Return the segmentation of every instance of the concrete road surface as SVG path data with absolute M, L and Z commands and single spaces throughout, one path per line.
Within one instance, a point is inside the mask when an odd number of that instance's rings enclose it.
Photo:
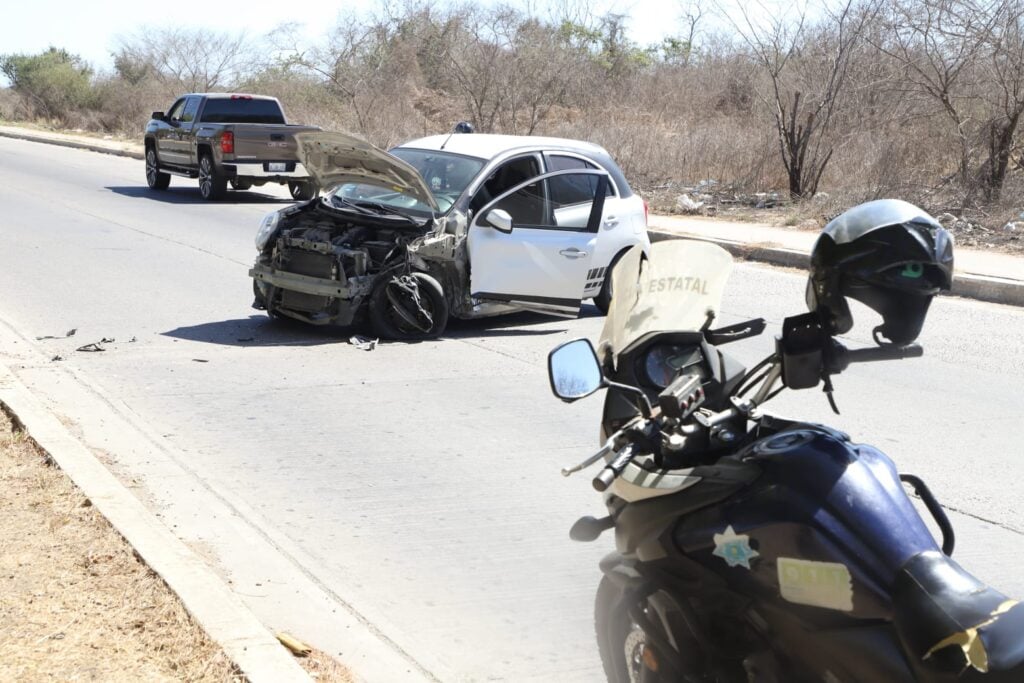
M 256 253 L 251 240 L 261 215 L 288 202 L 284 190 L 230 194 L 225 203 L 203 203 L 193 182 L 175 177 L 167 193 L 146 190 L 142 162 L 3 138 L 0 144 L 0 319 L 10 330 L 19 377 L 48 401 L 181 536 L 206 555 L 267 623 L 299 630 L 301 636 L 345 657 L 345 634 L 327 627 L 330 611 L 346 611 L 409 661 L 414 675 L 442 680 L 591 681 L 602 678 L 590 626 L 598 559 L 613 546 L 610 536 L 592 544 L 572 544 L 566 531 L 578 516 L 602 511 L 586 475 L 564 480 L 557 470 L 596 448 L 600 399 L 564 405 L 550 396 L 544 358 L 553 345 L 578 336 L 596 337 L 603 321 L 589 305 L 579 321 L 525 315 L 452 325 L 444 340 L 415 344 L 385 344 L 368 353 L 347 344 L 349 332 L 274 322 L 252 308 L 247 269 Z M 841 416 L 833 416 L 819 390 L 778 398 L 775 412 L 828 422 L 888 451 L 903 469 L 922 475 L 954 515 L 960 531 L 958 559 L 983 578 L 1024 597 L 1023 448 L 1019 432 L 1024 404 L 1024 310 L 954 299 L 937 300 L 922 337 L 925 359 L 856 367 L 835 380 Z M 763 315 L 772 324 L 767 335 L 735 345 L 734 354 L 750 365 L 769 352 L 781 318 L 802 311 L 804 279 L 799 273 L 739 264 L 727 290 L 722 323 Z M 231 504 L 233 523 L 254 529 L 331 599 L 297 617 L 299 600 L 258 573 L 270 564 L 204 512 L 201 500 L 211 490 Z M 153 450 L 125 448 L 110 419 L 83 407 L 98 401 L 160 445 Z M 101 353 L 74 349 L 110 337 Z M 869 343 L 870 323 L 848 341 Z

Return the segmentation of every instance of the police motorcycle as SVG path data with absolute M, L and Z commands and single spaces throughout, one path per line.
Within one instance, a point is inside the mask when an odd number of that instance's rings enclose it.
M 827 224 L 813 249 L 807 295 L 809 313 L 786 318 L 771 356 L 748 371 L 720 347 L 763 332 L 763 319 L 714 329 L 713 322 L 731 266 L 730 254 L 712 244 L 681 240 L 655 243 L 647 260 L 637 249 L 624 255 L 613 274 L 613 297 L 597 352 L 586 338 L 560 345 L 549 355 L 549 374 L 554 395 L 569 402 L 607 388 L 602 423 L 603 447 L 564 475 L 601 463 L 592 485 L 603 494 L 609 515 L 578 519 L 569 536 L 586 542 L 613 528 L 617 550 L 603 559 L 595 607 L 596 638 L 607 679 L 614 683 L 682 681 L 1024 681 L 1024 606 L 980 582 L 953 560 L 954 530 L 923 480 L 899 472 L 887 455 L 828 426 L 775 417 L 761 407 L 782 390 L 823 386 L 831 401 L 831 378 L 854 364 L 922 356 L 917 339 L 933 295 L 952 286 L 953 240 L 932 217 L 904 201 L 882 200 L 857 206 Z M 848 349 L 835 338 L 854 325 L 847 299 L 857 299 L 881 315 L 873 348 Z M 914 488 L 942 532 L 940 548 L 904 488 Z

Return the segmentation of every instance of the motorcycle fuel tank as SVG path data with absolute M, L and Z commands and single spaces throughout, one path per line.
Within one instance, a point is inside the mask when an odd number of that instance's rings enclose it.
M 892 461 L 882 452 L 870 446 L 851 443 L 846 435 L 824 427 L 806 425 L 761 439 L 734 457 L 761 469 L 758 479 L 723 503 L 682 518 L 674 530 L 674 542 L 681 551 L 726 579 L 736 591 L 801 613 L 813 622 L 832 623 L 838 618 L 867 619 L 892 618 L 891 590 L 899 569 L 916 554 L 938 548 L 935 541 L 904 490 Z

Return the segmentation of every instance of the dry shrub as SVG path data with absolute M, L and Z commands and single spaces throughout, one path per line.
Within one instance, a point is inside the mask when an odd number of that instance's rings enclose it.
M 14 121 L 19 120 L 23 120 L 27 118 L 27 113 L 20 96 L 16 92 L 9 88 L 0 88 L 0 120 Z

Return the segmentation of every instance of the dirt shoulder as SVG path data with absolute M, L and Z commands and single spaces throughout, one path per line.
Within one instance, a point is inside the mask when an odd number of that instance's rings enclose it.
M 0 681 L 62 680 L 145 681 L 241 681 L 230 661 L 192 620 L 160 578 L 136 559 L 131 548 L 109 525 L 61 470 L 51 465 L 21 432 L 13 431 L 7 415 L 0 414 L 0 594 Z
M 68 478 L 0 411 L 0 681 L 80 680 L 85 681 L 237 681 L 244 680 L 218 646 L 210 640 L 160 578 L 137 559 L 131 547 L 117 534 Z M 352 677 L 340 664 L 318 652 L 302 660 L 306 669 L 320 681 L 352 681 Z

